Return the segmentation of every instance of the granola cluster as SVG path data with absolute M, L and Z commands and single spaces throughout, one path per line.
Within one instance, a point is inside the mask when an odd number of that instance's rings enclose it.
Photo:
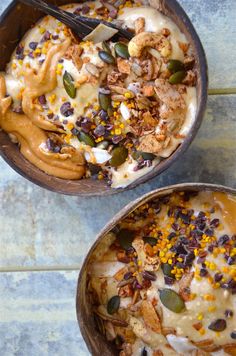
M 86 162 L 86 172 L 84 176 L 107 180 L 108 184 L 117 187 L 125 186 L 150 170 L 163 159 L 171 155 L 188 134 L 196 113 L 196 83 L 195 60 L 187 40 L 172 21 L 153 8 L 143 6 L 143 3 L 135 1 L 97 1 L 76 5 L 67 5 L 65 9 L 76 14 L 105 19 L 131 31 L 134 37 L 130 40 L 116 36 L 105 42 L 97 42 L 90 37 L 83 39 L 79 37 L 57 20 L 47 17 L 40 21 L 18 45 L 7 70 L 6 82 L 7 92 L 13 99 L 12 111 L 32 117 L 32 107 L 37 118 L 37 126 L 44 130 L 48 138 L 40 149 L 60 158 L 64 151 L 68 152 L 76 150 L 83 154 Z M 45 67 L 52 48 L 67 40 L 69 44 L 62 57 L 52 60 L 50 71 L 55 71 L 57 84 L 48 86 L 47 91 L 43 91 L 44 82 L 40 83 L 41 88 L 36 88 L 29 94 L 28 83 L 32 75 L 26 81 L 26 73 L 32 72 L 40 78 L 40 71 Z M 150 13 L 153 17 L 161 15 L 166 26 L 155 32 L 150 24 Z M 24 105 L 25 97 L 32 95 L 30 105 Z M 139 14 L 131 21 L 133 14 Z M 41 94 L 32 96 L 36 92 Z
M 117 352 L 120 356 L 139 355 L 195 355 L 209 355 L 220 350 L 223 355 L 235 355 L 236 351 L 235 309 L 236 277 L 236 232 L 235 219 L 236 199 L 219 193 L 203 192 L 181 192 L 165 196 L 142 205 L 122 221 L 105 237 L 108 247 L 96 250 L 91 260 L 88 289 L 90 293 L 90 301 L 93 306 L 96 325 L 106 338 L 117 346 Z M 224 217 L 232 213 L 233 226 Z

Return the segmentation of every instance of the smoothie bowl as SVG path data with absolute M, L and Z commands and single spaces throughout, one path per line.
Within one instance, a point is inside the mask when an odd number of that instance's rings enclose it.
M 222 186 L 199 184 L 182 184 L 157 190 L 148 194 L 125 207 L 102 231 L 88 254 L 80 273 L 77 292 L 77 315 L 81 331 L 89 349 L 93 355 L 139 355 L 143 356 L 202 355 L 236 355 L 236 318 L 235 314 L 236 298 L 236 191 Z
M 1 59 L 0 94 L 0 152 L 4 159 L 15 169 L 27 178 L 44 187 L 61 193 L 79 195 L 110 194 L 123 189 L 131 188 L 162 172 L 188 147 L 200 125 L 206 104 L 207 92 L 207 69 L 205 55 L 198 37 L 187 16 L 178 4 L 173 1 L 124 1 L 108 2 L 100 1 L 71 4 L 65 1 L 58 1 L 57 5 L 63 5 L 64 9 L 75 14 L 99 18 L 111 21 L 132 32 L 133 36 L 129 42 L 123 38 L 112 37 L 109 30 L 95 31 L 86 38 L 80 38 L 53 17 L 42 17 L 41 13 L 26 6 L 13 3 L 1 18 Z

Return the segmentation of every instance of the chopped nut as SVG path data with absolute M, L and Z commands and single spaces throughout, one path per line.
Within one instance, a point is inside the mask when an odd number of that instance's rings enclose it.
M 138 34 L 145 31 L 145 18 L 141 17 L 140 17 L 136 19 L 134 23 L 135 30 L 135 34 Z
M 154 86 L 152 85 L 144 85 L 144 86 L 142 90 L 144 96 L 149 97 L 153 96 L 155 92 L 154 90 Z
M 129 61 L 125 59 L 119 58 L 117 60 L 117 66 L 120 73 L 125 74 L 130 74 L 131 70 L 131 66 Z

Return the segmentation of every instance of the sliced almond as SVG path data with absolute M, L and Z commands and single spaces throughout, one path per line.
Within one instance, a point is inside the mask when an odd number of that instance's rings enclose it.
M 125 74 L 130 74 L 131 70 L 131 67 L 129 61 L 125 59 L 119 58 L 117 58 L 117 66 L 120 73 Z
M 224 346 L 223 347 L 224 351 L 228 354 L 232 356 L 236 356 L 236 343 L 233 344 L 232 342 L 231 344 L 227 344 Z
M 192 272 L 188 273 L 185 273 L 182 277 L 179 283 L 179 295 L 184 299 L 182 300 L 187 301 L 191 300 L 190 295 L 190 285 L 192 280 L 194 276 L 194 273 Z
M 221 347 L 214 344 L 214 343 L 213 339 L 205 339 L 207 340 L 197 341 L 199 342 L 194 342 L 192 341 L 193 344 L 202 350 L 208 352 L 213 352 L 218 350 L 222 348 Z
M 161 325 L 159 316 L 157 314 L 155 309 L 151 303 L 150 301 L 145 300 L 144 299 L 141 305 L 141 310 L 142 316 L 147 327 L 148 327 L 152 330 L 157 333 L 161 333 Z

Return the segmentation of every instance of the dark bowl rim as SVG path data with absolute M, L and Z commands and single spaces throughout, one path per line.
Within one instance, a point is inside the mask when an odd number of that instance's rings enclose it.
M 176 191 L 184 191 L 188 190 L 220 192 L 231 195 L 236 196 L 236 188 L 234 188 L 218 184 L 204 183 L 181 183 L 162 187 L 151 191 L 132 201 L 126 205 L 107 222 L 107 223 L 97 235 L 94 242 L 87 252 L 79 272 L 77 283 L 75 304 L 76 312 L 77 319 L 80 331 L 87 346 L 91 353 L 93 351 L 91 345 L 84 328 L 83 311 L 80 307 L 80 298 L 79 298 L 82 281 L 85 271 L 91 255 L 104 237 L 112 229 L 116 226 L 117 222 L 124 218 L 132 212 L 139 206 L 147 202 L 156 197 L 156 195 L 160 196 L 172 193 Z
M 149 172 L 137 179 L 126 187 L 122 188 L 113 188 L 109 187 L 101 193 L 99 189 L 95 192 L 84 191 L 74 192 L 68 192 L 66 187 L 69 180 L 58 179 L 65 182 L 63 189 L 58 189 L 56 184 L 53 186 L 48 184 L 36 177 L 31 176 L 30 172 L 19 167 L 4 153 L 0 146 L 0 155 L 9 166 L 23 177 L 35 184 L 50 191 L 66 195 L 86 197 L 99 196 L 107 196 L 116 194 L 133 189 L 140 185 L 141 185 L 158 176 L 172 165 L 188 148 L 194 139 L 201 125 L 206 108 L 208 96 L 208 67 L 206 55 L 200 39 L 191 21 L 185 11 L 177 0 L 165 0 L 168 1 L 168 6 L 176 13 L 178 18 L 180 18 L 184 25 L 187 32 L 191 37 L 195 47 L 199 63 L 199 78 L 201 90 L 200 98 L 197 104 L 197 111 L 195 119 L 190 131 L 184 140 L 170 156 L 164 159 Z M 9 14 L 14 7 L 18 4 L 18 0 L 13 0 L 7 7 L 0 16 L 0 25 Z M 46 175 L 48 173 L 42 172 Z

